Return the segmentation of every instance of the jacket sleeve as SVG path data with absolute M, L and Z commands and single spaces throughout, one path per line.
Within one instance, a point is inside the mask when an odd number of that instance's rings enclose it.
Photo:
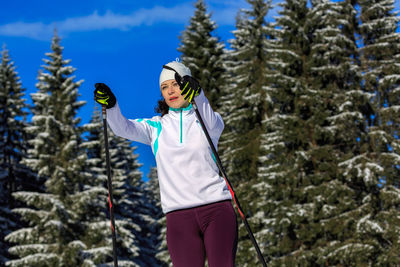
M 203 89 L 200 94 L 196 97 L 195 98 L 196 103 L 200 114 L 210 135 L 210 137 L 215 138 L 219 138 L 224 128 L 224 123 L 220 114 L 216 112 L 214 112 L 208 100 L 204 94 Z
M 114 133 L 115 135 L 131 140 L 146 144 L 151 146 L 152 138 L 152 130 L 150 126 L 141 119 L 133 120 L 125 118 L 122 114 L 119 107 L 118 102 L 113 108 L 107 109 L 107 120 L 108 124 Z

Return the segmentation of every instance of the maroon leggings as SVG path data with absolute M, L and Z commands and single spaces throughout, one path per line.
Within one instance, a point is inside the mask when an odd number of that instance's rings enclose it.
M 237 229 L 236 214 L 229 199 L 227 200 L 188 209 L 173 211 L 166 214 L 167 224 L 167 242 L 168 248 L 172 261 L 174 267 L 204 267 L 206 254 L 209 267 L 230 267 L 234 266 L 237 244 Z

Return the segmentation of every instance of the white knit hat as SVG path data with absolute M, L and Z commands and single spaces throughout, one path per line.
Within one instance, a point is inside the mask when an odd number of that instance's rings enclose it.
M 165 65 L 170 67 L 179 73 L 182 77 L 186 75 L 187 75 L 191 76 L 191 72 L 190 69 L 183 64 L 177 61 L 169 62 L 169 63 Z M 163 68 L 159 79 L 159 85 L 161 88 L 161 84 L 165 81 L 168 80 L 175 79 L 175 72 L 171 70 Z

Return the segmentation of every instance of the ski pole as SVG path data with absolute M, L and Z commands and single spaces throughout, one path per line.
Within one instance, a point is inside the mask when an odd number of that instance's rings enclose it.
M 106 164 L 108 180 L 108 186 L 109 208 L 111 224 L 112 236 L 113 251 L 113 255 L 114 267 L 118 267 L 118 263 L 116 247 L 116 238 L 115 229 L 114 210 L 113 199 L 112 188 L 112 184 L 111 173 L 110 160 L 108 144 L 107 128 L 106 115 L 106 109 L 105 105 L 102 105 L 103 122 L 104 134 L 105 146 L 106 160 Z
M 245 215 L 240 205 L 237 197 L 230 182 L 227 177 L 218 154 L 214 146 L 212 141 L 206 128 L 203 120 L 198 110 L 197 104 L 193 100 L 192 105 L 196 113 L 198 119 L 205 134 L 209 144 L 215 157 L 217 165 L 219 169 L 222 174 L 237 208 L 237 209 L 242 220 L 243 221 L 250 238 L 257 252 L 258 257 L 263 267 L 266 267 L 267 265 L 258 245 L 256 240 L 249 225 Z

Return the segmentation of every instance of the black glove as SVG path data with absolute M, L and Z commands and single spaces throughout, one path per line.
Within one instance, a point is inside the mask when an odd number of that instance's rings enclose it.
M 201 91 L 201 88 L 199 82 L 194 78 L 188 75 L 183 76 L 182 79 L 179 75 L 175 75 L 175 78 L 179 85 L 181 90 L 181 95 L 183 95 L 185 100 L 189 100 L 191 103 L 194 97 L 199 95 Z
M 105 105 L 107 109 L 114 107 L 116 103 L 116 99 L 110 88 L 105 84 L 103 83 L 96 83 L 95 85 L 94 96 L 94 100 L 98 103 L 102 105 Z

